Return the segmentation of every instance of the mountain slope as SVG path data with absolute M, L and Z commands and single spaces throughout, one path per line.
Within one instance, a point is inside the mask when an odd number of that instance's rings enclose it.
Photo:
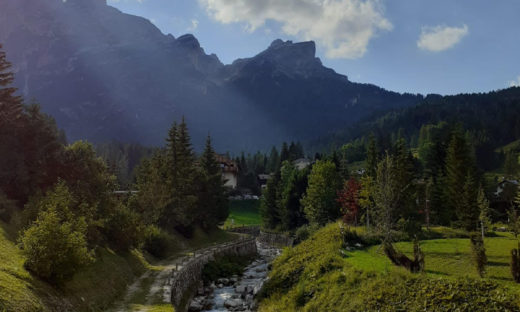
M 70 139 L 87 139 L 97 142 L 115 140 L 153 145 L 162 144 L 166 132 L 171 123 L 185 115 L 192 130 L 195 143 L 200 146 L 206 134 L 210 132 L 220 150 L 249 150 L 266 147 L 284 140 L 307 140 L 336 130 L 374 112 L 413 105 L 423 97 L 389 92 L 373 85 L 357 84 L 323 66 L 315 54 L 314 42 L 294 43 L 277 40 L 266 50 L 251 58 L 241 59 L 229 65 L 223 65 L 216 56 L 206 54 L 194 36 L 186 35 L 177 38 L 163 34 L 146 19 L 125 14 L 109 6 L 102 0 L 18 0 L 0 2 L 0 43 L 4 45 L 16 75 L 16 85 L 26 98 L 34 98 L 41 103 L 43 110 L 56 118 L 59 126 L 65 129 Z

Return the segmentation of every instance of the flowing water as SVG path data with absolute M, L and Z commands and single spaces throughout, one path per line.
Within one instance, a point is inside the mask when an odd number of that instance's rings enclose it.
M 261 244 L 257 242 L 258 257 L 246 267 L 242 276 L 237 278 L 223 279 L 219 279 L 216 284 L 211 286 L 212 292 L 194 298 L 190 307 L 190 311 L 226 312 L 231 311 L 255 311 L 254 296 L 259 292 L 267 278 L 269 265 L 279 254 L 281 250 Z

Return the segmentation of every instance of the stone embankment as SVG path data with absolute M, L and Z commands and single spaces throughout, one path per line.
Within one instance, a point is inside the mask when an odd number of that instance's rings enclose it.
M 188 312 L 199 312 L 204 311 L 211 312 L 234 311 L 240 311 L 247 312 L 256 311 L 256 295 L 261 289 L 268 276 L 269 270 L 269 265 L 279 254 L 281 250 L 257 242 L 258 257 L 245 268 L 244 273 L 240 276 L 235 275 L 228 278 L 220 278 L 207 284 L 201 284 L 198 289 L 196 297 L 190 302 Z
M 292 247 L 294 244 L 294 238 L 288 235 L 279 233 L 272 233 L 268 232 L 260 231 L 259 235 L 257 238 L 258 242 L 271 246 L 286 247 Z
M 199 283 L 201 279 L 202 271 L 205 265 L 216 258 L 224 256 L 247 256 L 257 254 L 256 238 L 243 238 L 241 240 L 199 250 L 191 256 L 183 258 L 172 272 L 172 274 L 169 280 L 171 303 L 177 307 L 182 303 L 182 299 L 188 291 Z
M 294 245 L 294 238 L 287 234 L 281 233 L 270 232 L 262 231 L 259 226 L 244 226 L 240 227 L 236 227 L 227 230 L 231 232 L 243 234 L 247 234 L 252 236 L 257 237 L 257 241 L 263 244 L 272 246 L 285 247 L 290 247 Z

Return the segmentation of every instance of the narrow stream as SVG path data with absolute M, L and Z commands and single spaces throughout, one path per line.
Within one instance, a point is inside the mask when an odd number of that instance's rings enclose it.
M 240 311 L 256 311 L 254 296 L 259 292 L 267 278 L 269 264 L 280 254 L 280 250 L 257 242 L 258 257 L 250 264 L 245 269 L 243 275 L 239 277 L 221 278 L 209 287 L 204 288 L 192 301 L 188 311 L 202 311 L 217 312 Z

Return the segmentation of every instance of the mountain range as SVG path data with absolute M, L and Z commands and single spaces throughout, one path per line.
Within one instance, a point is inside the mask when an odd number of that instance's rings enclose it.
M 106 4 L 105 0 L 17 0 L 0 2 L 0 40 L 16 75 L 15 85 L 26 99 L 35 99 L 46 113 L 51 114 L 70 140 L 86 139 L 95 142 L 117 141 L 139 143 L 146 145 L 162 145 L 168 128 L 185 115 L 196 146 L 201 146 L 206 135 L 210 133 L 218 150 L 231 151 L 265 149 L 282 141 L 298 140 L 303 141 L 325 136 L 353 124 L 363 118 L 414 105 L 422 101 L 424 96 L 390 92 L 374 85 L 356 83 L 324 66 L 316 54 L 315 43 L 275 40 L 267 49 L 252 57 L 239 59 L 225 66 L 214 54 L 207 54 L 194 36 L 189 34 L 178 37 L 164 34 L 149 21 L 143 18 L 126 14 Z

